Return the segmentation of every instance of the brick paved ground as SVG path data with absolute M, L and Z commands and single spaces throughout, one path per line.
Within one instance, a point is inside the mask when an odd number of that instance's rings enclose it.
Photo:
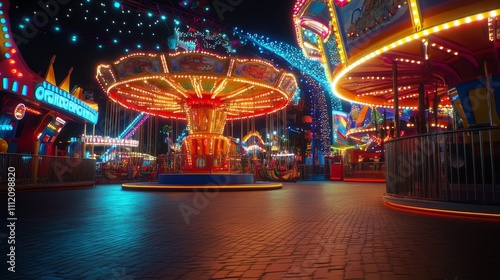
M 7 273 L 6 254 L 7 250 L 5 225 L 0 228 L 2 269 L 0 279 L 111 279 L 120 280 L 143 279 L 400 279 L 500 279 L 500 222 L 417 214 L 393 209 L 383 205 L 384 184 L 370 184 L 335 182 L 298 182 L 284 185 L 282 190 L 262 191 L 192 193 L 123 191 L 119 185 L 104 185 L 89 189 L 30 192 L 18 192 L 16 203 L 16 273 Z M 6 194 L 1 194 L 2 206 L 5 210 Z

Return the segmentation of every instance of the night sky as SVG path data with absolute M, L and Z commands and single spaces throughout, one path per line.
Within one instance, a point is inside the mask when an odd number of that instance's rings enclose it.
M 30 68 L 37 73 L 45 74 L 52 55 L 56 55 L 55 69 L 58 82 L 62 80 L 70 68 L 75 68 L 71 77 L 73 86 L 97 85 L 94 78 L 97 65 L 102 62 L 109 63 L 127 54 L 139 51 L 168 51 L 167 38 L 173 34 L 173 28 L 178 27 L 180 31 L 187 31 L 188 26 L 200 31 L 221 32 L 231 36 L 233 27 L 237 27 L 246 31 L 267 36 L 274 40 L 282 41 L 296 46 L 292 20 L 292 11 L 295 0 L 254 0 L 178 1 L 159 1 L 145 0 L 141 1 L 85 0 L 64 0 L 42 1 L 11 0 L 10 16 L 14 34 L 22 39 L 17 40 L 19 49 Z M 50 12 L 43 9 L 37 2 L 46 2 L 58 3 L 57 7 L 50 6 Z M 114 7 L 114 2 L 122 2 L 119 8 Z M 175 24 L 174 20 L 179 20 L 179 25 Z
M 168 52 L 168 37 L 172 35 L 174 27 L 185 33 L 191 28 L 212 34 L 223 33 L 233 40 L 233 28 L 261 35 L 296 46 L 292 17 L 295 0 L 217 0 L 213 1 L 199 0 L 173 0 L 167 1 L 145 0 L 138 1 L 128 0 L 56 0 L 38 1 L 12 0 L 9 13 L 14 36 L 19 49 L 27 64 L 34 72 L 44 76 L 52 56 L 57 55 L 54 65 L 57 82 L 61 82 L 72 66 L 71 87 L 79 86 L 85 89 L 94 90 L 94 100 L 100 104 L 100 119 L 104 114 L 104 105 L 107 98 L 95 80 L 97 66 L 101 63 L 110 63 L 125 55 L 137 52 Z M 68 138 L 83 132 L 83 124 L 74 124 L 64 128 L 57 140 L 65 143 Z M 236 55 L 253 57 L 253 53 L 246 52 L 237 50 Z M 52 3 L 49 7 L 42 7 L 39 2 Z M 269 59 L 269 54 L 264 58 Z

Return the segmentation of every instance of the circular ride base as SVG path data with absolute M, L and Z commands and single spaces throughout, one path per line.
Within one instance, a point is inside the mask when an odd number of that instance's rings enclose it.
M 122 185 L 122 189 L 131 190 L 147 190 L 170 191 L 183 191 L 202 190 L 206 189 L 212 191 L 216 190 L 231 191 L 266 190 L 281 189 L 283 185 L 280 183 L 254 182 L 254 178 L 253 174 L 226 174 L 222 173 L 204 174 L 183 173 L 181 174 L 162 174 L 158 175 L 158 182 L 126 183 Z

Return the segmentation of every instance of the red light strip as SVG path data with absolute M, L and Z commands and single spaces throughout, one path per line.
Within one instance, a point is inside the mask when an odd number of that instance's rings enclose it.
M 488 213 L 477 212 L 461 211 L 450 210 L 431 208 L 420 207 L 404 205 L 405 204 L 399 204 L 385 201 L 385 203 L 391 206 L 408 210 L 411 210 L 419 212 L 423 212 L 448 215 L 462 216 L 480 218 L 489 218 L 500 219 L 500 214 Z

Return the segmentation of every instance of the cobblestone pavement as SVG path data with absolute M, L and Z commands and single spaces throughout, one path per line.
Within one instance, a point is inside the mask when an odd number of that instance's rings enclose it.
M 16 193 L 15 260 L 15 273 L 7 271 L 8 229 L 5 225 L 0 228 L 2 269 L 0 279 L 112 279 L 116 280 L 149 279 L 445 279 L 453 280 L 472 279 L 500 279 L 500 222 L 496 221 L 423 214 L 403 211 L 388 207 L 383 202 L 384 184 L 333 182 L 300 182 L 284 184 L 283 189 L 266 191 L 217 192 L 217 190 L 192 192 L 151 192 L 122 190 L 120 185 L 102 185 L 87 189 L 65 190 Z M 1 194 L 2 204 L 6 212 L 7 194 Z

